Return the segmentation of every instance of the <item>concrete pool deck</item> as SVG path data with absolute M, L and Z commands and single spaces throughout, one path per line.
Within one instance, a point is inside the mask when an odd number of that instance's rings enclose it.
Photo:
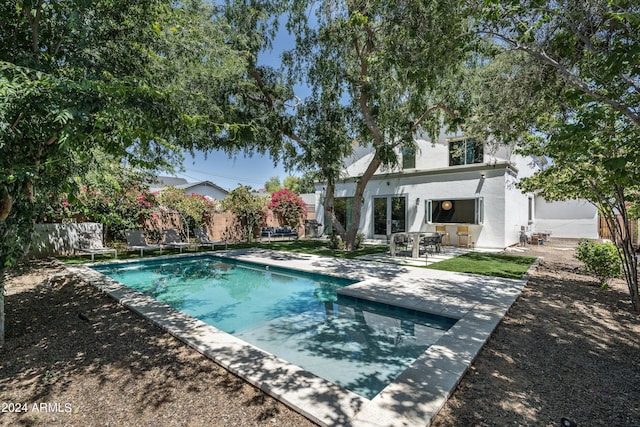
M 126 287 L 85 266 L 67 266 L 69 270 L 103 290 L 129 308 L 150 320 L 229 370 L 322 425 L 381 426 L 428 426 L 435 415 L 444 404 L 492 332 L 524 287 L 526 280 L 514 280 L 447 272 L 394 264 L 333 258 L 253 248 L 195 254 L 195 256 L 219 256 L 298 270 L 360 280 L 354 284 L 340 289 L 339 293 L 365 299 L 455 318 L 459 321 L 380 393 L 371 400 L 359 396 L 228 334 Z

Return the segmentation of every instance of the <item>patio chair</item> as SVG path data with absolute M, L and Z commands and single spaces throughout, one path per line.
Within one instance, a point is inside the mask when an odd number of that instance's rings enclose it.
M 157 245 L 151 245 L 147 244 L 145 236 L 143 230 L 126 230 L 125 233 L 127 241 L 128 247 L 130 249 L 136 250 L 140 250 L 140 256 L 142 257 L 145 250 L 155 250 L 159 249 L 162 255 L 162 247 Z
M 442 244 L 444 245 L 446 239 L 446 245 L 451 245 L 450 241 L 450 237 L 449 233 L 448 233 L 445 225 L 437 225 L 436 224 L 435 229 L 437 233 L 441 234 L 442 238 Z
M 435 252 L 440 253 L 441 251 L 442 239 L 442 235 L 438 233 L 432 233 L 421 238 L 420 244 L 424 249 L 425 253 L 429 253 L 429 247 L 433 247 Z
M 465 245 L 467 248 L 472 246 L 472 236 L 469 231 L 469 227 L 467 226 L 457 226 L 457 231 L 456 231 L 458 242 L 458 247 L 461 247 L 461 238 L 466 240 L 465 241 Z
M 394 252 L 391 256 L 406 256 L 407 253 L 411 254 L 412 250 L 412 246 L 413 242 L 409 236 L 405 234 L 400 234 L 393 236 Z
M 211 245 L 211 249 L 215 251 L 215 245 L 220 245 L 224 244 L 226 250 L 227 248 L 227 241 L 215 241 L 211 240 L 208 234 L 205 229 L 199 228 L 194 228 L 194 234 L 198 241 L 199 245 Z
M 178 230 L 174 229 L 168 229 L 163 231 L 164 237 L 163 245 L 174 248 L 179 248 L 181 254 L 183 248 L 194 247 L 197 251 L 197 244 L 193 243 L 185 242 L 182 241 Z
M 78 244 L 78 246 L 73 248 L 74 254 L 79 253 L 86 254 L 90 254 L 92 263 L 94 262 L 96 254 L 105 254 L 110 253 L 114 254 L 114 257 L 117 258 L 117 250 L 112 248 L 105 247 L 102 242 L 102 237 L 97 237 L 94 233 L 84 232 L 86 233 L 81 233 Z

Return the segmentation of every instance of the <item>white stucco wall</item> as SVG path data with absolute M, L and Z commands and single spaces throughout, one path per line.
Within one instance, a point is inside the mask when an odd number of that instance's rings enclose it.
M 82 237 L 91 239 L 90 247 L 99 247 L 103 246 L 103 225 L 99 223 L 67 223 L 63 224 L 55 223 L 48 223 L 46 224 L 36 224 L 34 230 L 32 237 L 32 243 L 27 257 L 43 258 L 48 256 L 69 255 L 73 254 L 73 249 L 80 246 L 80 241 Z
M 551 231 L 553 237 L 597 239 L 599 237 L 598 230 L 598 215 L 597 208 L 592 204 L 585 200 L 573 200 L 557 202 L 548 202 L 541 198 L 535 198 L 535 221 L 533 226 L 533 230 L 538 232 Z
M 435 223 L 425 223 L 425 201 L 430 200 L 483 198 L 484 212 L 484 224 L 467 224 L 476 246 L 501 248 L 518 241 L 515 232 L 509 234 L 505 224 L 506 213 L 505 182 L 506 164 L 495 166 L 453 167 L 435 172 L 410 176 L 400 175 L 385 177 L 378 176 L 370 181 L 364 195 L 364 204 L 359 229 L 369 238 L 373 238 L 373 198 L 380 196 L 405 196 L 407 208 L 407 231 L 435 231 Z M 350 197 L 354 195 L 355 184 L 350 181 L 336 184 L 335 197 Z M 452 243 L 456 243 L 456 223 L 446 224 Z M 523 214 L 526 222 L 526 203 L 518 216 L 510 215 L 519 223 Z M 324 224 L 322 205 L 317 205 L 317 214 L 319 221 Z M 320 185 L 318 195 L 321 200 L 322 196 Z M 514 198 L 510 203 L 516 203 Z
M 475 244 L 480 247 L 502 248 L 519 243 L 519 232 L 523 226 L 529 232 L 550 230 L 555 237 L 581 237 L 596 238 L 598 233 L 597 213 L 594 207 L 589 207 L 582 201 L 565 202 L 559 205 L 549 204 L 531 194 L 524 194 L 515 186 L 521 178 L 533 175 L 539 168 L 532 158 L 513 154 L 511 147 L 486 147 L 484 155 L 485 163 L 462 166 L 449 166 L 449 138 L 454 136 L 443 133 L 437 143 L 433 144 L 426 138 L 417 138 L 416 168 L 405 170 L 399 168 L 378 170 L 367 186 L 363 199 L 364 204 L 358 229 L 369 238 L 373 237 L 373 198 L 380 196 L 405 196 L 407 203 L 407 231 L 435 231 L 435 224 L 425 223 L 425 201 L 431 200 L 484 198 L 484 224 L 468 224 Z M 343 176 L 350 177 L 361 176 L 372 158 L 371 152 L 347 167 Z M 352 179 L 336 184 L 335 197 L 352 197 L 356 188 Z M 452 243 L 456 242 L 456 224 L 446 224 Z M 322 203 L 318 203 L 316 216 L 324 224 Z M 318 200 L 323 201 L 322 185 L 318 185 Z M 531 216 L 528 212 L 531 198 Z

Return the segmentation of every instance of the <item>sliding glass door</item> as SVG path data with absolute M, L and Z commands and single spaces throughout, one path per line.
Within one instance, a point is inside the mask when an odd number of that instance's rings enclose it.
M 406 231 L 406 218 L 407 214 L 406 207 L 406 196 L 383 196 L 373 198 L 373 219 L 374 237 L 379 238 L 383 238 L 393 233 Z

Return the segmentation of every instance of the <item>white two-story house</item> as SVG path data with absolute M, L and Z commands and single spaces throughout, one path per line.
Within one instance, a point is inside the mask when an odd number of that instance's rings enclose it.
M 434 144 L 426 138 L 417 138 L 415 152 L 399 152 L 400 165 L 392 170 L 379 169 L 366 187 L 359 229 L 367 238 L 384 239 L 394 232 L 435 231 L 436 225 L 445 226 L 453 245 L 457 244 L 456 232 L 459 226 L 467 226 L 474 246 L 481 247 L 502 248 L 518 243 L 521 230 L 528 232 L 547 232 L 553 236 L 598 238 L 598 220 L 596 207 L 583 200 L 560 203 L 548 203 L 532 194 L 526 194 L 515 187 L 520 178 L 532 175 L 539 169 L 536 158 L 515 155 L 509 147 L 484 145 L 471 138 L 443 133 Z M 344 162 L 343 178 L 335 185 L 335 210 L 342 223 L 350 224 L 350 210 L 356 182 L 372 158 L 372 151 L 362 151 Z M 316 187 L 316 216 L 320 223 L 325 223 L 323 205 L 325 186 L 320 182 Z

